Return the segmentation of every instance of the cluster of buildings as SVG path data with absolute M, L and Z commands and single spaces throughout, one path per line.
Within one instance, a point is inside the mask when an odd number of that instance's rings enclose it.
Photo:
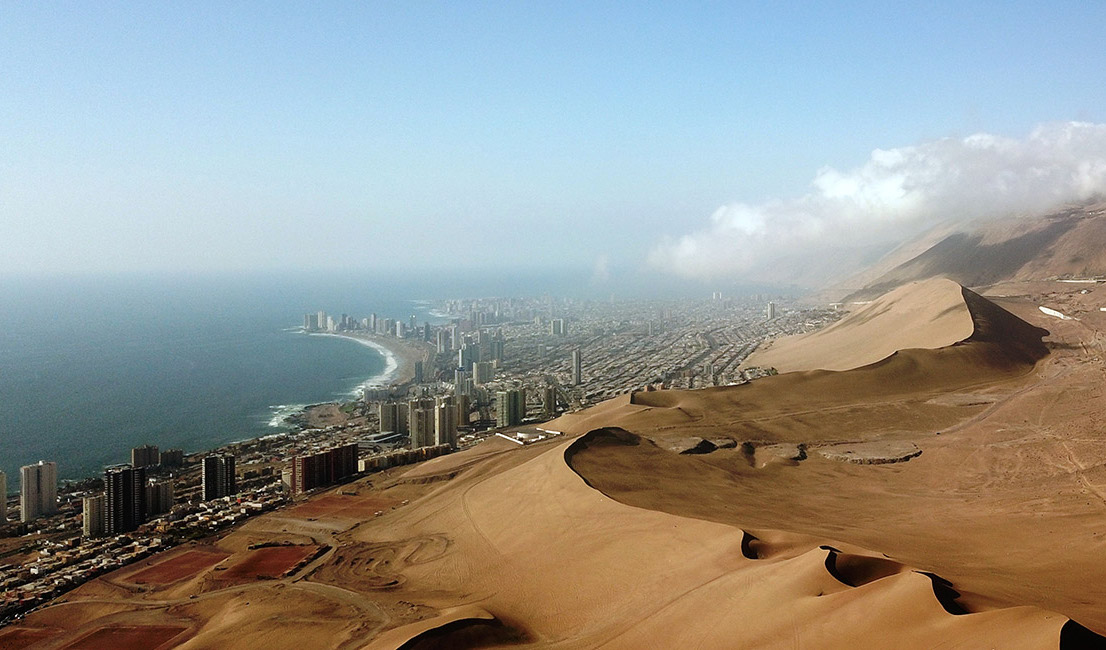
M 560 405 L 578 409 L 625 392 L 650 386 L 664 388 L 692 388 L 747 382 L 744 361 L 763 340 L 814 330 L 841 317 L 839 312 L 828 308 L 784 308 L 781 302 L 758 295 L 741 298 L 725 298 L 717 291 L 710 300 L 638 301 L 581 301 L 546 297 L 538 299 L 502 298 L 453 300 L 436 305 L 437 310 L 454 315 L 451 323 L 440 327 L 437 334 L 446 341 L 491 339 L 506 343 L 507 355 L 499 355 L 489 377 L 486 367 L 457 365 L 440 353 L 436 362 L 439 377 L 445 368 L 454 374 L 453 389 L 471 394 L 477 407 L 497 401 L 498 392 L 507 389 L 526 390 L 527 412 L 544 417 L 554 417 Z M 464 382 L 466 376 L 474 379 L 475 393 Z M 544 399 L 550 388 L 555 399 Z M 496 425 L 504 418 L 497 414 Z
M 304 315 L 304 330 L 346 333 L 370 332 L 418 339 L 433 347 L 435 354 L 415 369 L 414 382 L 367 390 L 363 397 L 378 413 L 378 430 L 365 433 L 365 443 L 378 448 L 448 446 L 455 448 L 483 432 L 556 417 L 564 409 L 578 409 L 632 390 L 648 388 L 687 388 L 742 383 L 763 373 L 742 367 L 744 360 L 764 339 L 812 330 L 840 317 L 835 310 L 783 308 L 777 300 L 760 295 L 731 300 L 716 291 L 710 300 L 640 301 L 586 301 L 551 298 L 498 298 L 451 300 L 434 305 L 437 314 L 449 314 L 449 323 L 417 325 L 414 316 L 407 321 L 377 318 L 330 317 L 324 312 Z
M 82 501 L 83 524 L 82 531 L 86 537 L 117 535 L 133 531 L 151 518 L 171 511 L 175 502 L 175 484 L 173 478 L 147 478 L 147 466 L 133 463 L 106 467 L 104 474 L 104 493 L 85 497 Z M 202 462 L 202 492 L 204 502 L 237 493 L 234 455 L 214 454 L 204 458 Z M 132 453 L 132 459 L 143 460 Z
M 459 427 L 470 425 L 470 397 L 464 393 L 440 395 L 434 398 L 420 397 L 403 402 L 389 401 L 381 402 L 378 407 L 379 435 L 374 442 L 395 442 L 405 437 L 410 440 L 410 447 L 414 449 L 439 445 L 449 445 L 456 448 Z
M 406 338 L 417 336 L 427 341 L 431 341 L 431 326 L 425 322 L 423 327 L 418 326 L 415 316 L 411 316 L 407 321 L 388 318 L 380 318 L 374 313 L 367 317 L 359 319 L 351 317 L 347 314 L 342 314 L 336 318 L 324 311 L 319 311 L 315 313 L 304 314 L 302 327 L 303 331 L 311 333 L 345 333 L 372 333 L 395 336 L 399 338 Z
M 0 627 L 19 615 L 93 578 L 172 547 L 185 540 L 205 537 L 222 528 L 243 522 L 250 517 L 275 509 L 288 500 L 283 492 L 270 485 L 236 498 L 226 497 L 197 504 L 180 505 L 172 515 L 161 518 L 127 534 L 98 537 L 72 537 L 58 541 L 40 540 L 33 559 L 19 564 L 0 567 Z

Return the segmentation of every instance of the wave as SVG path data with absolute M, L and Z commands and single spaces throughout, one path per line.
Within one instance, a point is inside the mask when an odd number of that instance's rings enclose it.
M 340 338 L 353 341 L 362 345 L 372 348 L 384 357 L 385 365 L 383 369 L 379 374 L 369 378 L 357 385 L 349 394 L 359 396 L 364 389 L 381 388 L 387 386 L 394 377 L 399 367 L 398 358 L 392 350 L 374 341 L 341 334 L 321 333 L 312 333 L 311 336 L 323 336 Z
M 288 405 L 272 405 L 269 407 L 271 412 L 268 422 L 268 426 L 273 427 L 281 427 L 286 425 L 287 418 L 301 411 L 309 405 L 305 404 L 290 404 Z

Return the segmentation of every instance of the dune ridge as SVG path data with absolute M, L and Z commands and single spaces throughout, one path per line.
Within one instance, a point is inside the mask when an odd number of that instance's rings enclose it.
M 881 361 L 900 351 L 911 349 L 937 349 L 969 341 L 998 343 L 1022 358 L 1043 356 L 1043 352 L 1034 342 L 1044 335 L 996 305 L 952 281 L 942 278 L 932 278 L 901 286 L 856 310 L 823 330 L 779 339 L 764 344 L 746 360 L 744 366 L 775 367 L 780 373 L 809 370 L 849 370 Z

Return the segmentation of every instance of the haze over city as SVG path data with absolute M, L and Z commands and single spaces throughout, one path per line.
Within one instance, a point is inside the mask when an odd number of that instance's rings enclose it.
M 1100 190 L 1106 158 L 1106 88 L 1098 77 L 1106 62 L 1097 28 L 1105 10 L 1097 5 L 961 3 L 922 8 L 870 3 L 773 8 L 753 6 L 639 7 L 569 3 L 538 7 L 507 3 L 238 4 L 189 6 L 10 4 L 3 9 L 0 90 L 0 238 L 9 246 L 0 268 L 2 274 L 302 269 L 479 270 L 513 267 L 574 269 L 600 284 L 643 273 L 704 279 L 763 278 L 766 260 L 803 260 L 811 246 L 878 256 L 899 238 L 942 220 L 1086 197 Z

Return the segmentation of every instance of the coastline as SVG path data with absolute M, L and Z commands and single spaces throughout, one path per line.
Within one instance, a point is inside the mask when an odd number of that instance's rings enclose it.
M 357 401 L 361 401 L 365 391 L 384 389 L 404 389 L 415 379 L 415 364 L 419 361 L 426 363 L 431 359 L 431 347 L 423 341 L 398 339 L 390 336 L 362 332 L 350 333 L 308 332 L 313 336 L 324 336 L 349 339 L 361 345 L 373 348 L 385 358 L 385 366 L 382 372 L 360 382 L 350 394 Z M 332 425 L 354 423 L 365 416 L 364 411 L 348 412 L 341 407 L 344 402 L 340 400 L 306 405 L 284 405 L 275 408 L 276 412 L 269 423 L 272 427 L 287 428 L 305 427 L 320 428 Z
M 426 363 L 429 358 L 429 347 L 421 341 L 412 341 L 376 334 L 355 332 L 353 333 L 309 333 L 313 336 L 325 336 L 349 339 L 375 350 L 385 357 L 385 367 L 382 372 L 361 382 L 357 388 L 380 388 L 405 384 L 413 381 L 415 374 L 415 362 L 420 361 Z

